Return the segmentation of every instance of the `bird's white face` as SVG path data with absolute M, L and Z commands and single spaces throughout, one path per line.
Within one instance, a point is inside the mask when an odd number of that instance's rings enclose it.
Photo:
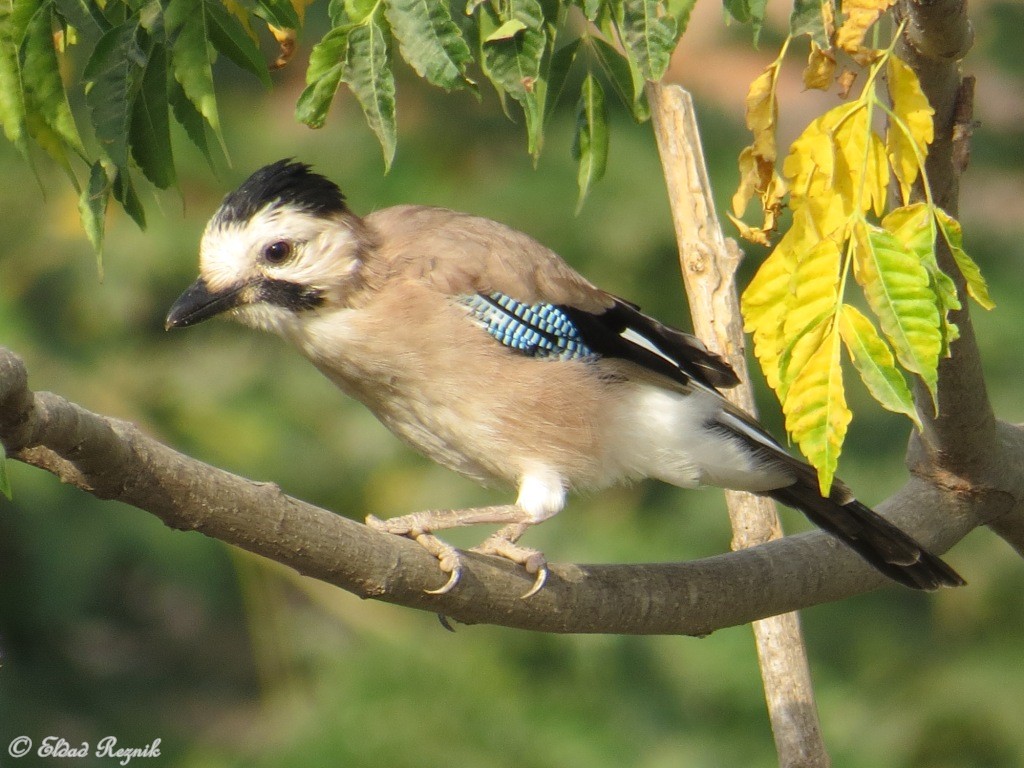
M 286 206 L 266 207 L 249 221 L 220 223 L 215 216 L 207 226 L 200 244 L 200 274 L 212 291 L 221 291 L 238 283 L 264 279 L 281 281 L 327 290 L 345 284 L 358 268 L 358 240 L 350 227 L 339 217 L 324 218 Z
M 362 243 L 351 219 L 343 214 L 320 216 L 290 205 L 268 205 L 246 220 L 237 220 L 216 215 L 206 227 L 200 244 L 200 278 L 180 300 L 168 320 L 168 326 L 193 324 L 216 314 L 225 313 L 250 326 L 285 335 L 300 325 L 310 312 L 344 306 L 345 299 L 358 283 Z

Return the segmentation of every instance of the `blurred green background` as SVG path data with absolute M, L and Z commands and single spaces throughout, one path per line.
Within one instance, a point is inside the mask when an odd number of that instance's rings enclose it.
M 0 765 L 12 765 L 6 746 L 17 735 L 59 735 L 74 745 L 112 735 L 125 747 L 161 740 L 162 757 L 137 764 L 209 768 L 228 766 L 645 766 L 768 766 L 776 763 L 751 635 L 745 626 L 704 638 L 550 636 L 491 627 L 442 628 L 434 616 L 357 598 L 196 534 L 173 531 L 144 513 L 63 487 L 53 477 L 11 462 L 14 502 L 0 501 Z M 188 454 L 352 517 L 501 502 L 509 495 L 485 491 L 414 455 L 282 343 L 223 322 L 165 335 L 162 320 L 173 299 L 195 276 L 198 235 L 222 196 L 256 167 L 287 155 L 302 159 L 339 182 L 357 213 L 404 202 L 444 205 L 499 219 L 540 239 L 599 284 L 678 326 L 688 327 L 664 187 L 650 131 L 613 108 L 610 168 L 577 218 L 569 105 L 555 114 L 537 170 L 527 156 L 522 129 L 503 118 L 494 98 L 430 91 L 399 66 L 399 148 L 393 172 L 384 177 L 378 148 L 351 98 L 342 93 L 325 130 L 297 127 L 291 113 L 302 84 L 305 50 L 266 93 L 225 66 L 221 104 L 233 164 L 214 174 L 183 140 L 176 145 L 183 192 L 146 196 L 150 228 L 141 233 L 122 215 L 110 216 L 103 282 L 77 221 L 76 200 L 57 171 L 40 162 L 40 181 L 8 145 L 0 145 L 0 342 L 25 357 L 33 388 L 53 390 L 91 410 L 135 421 L 151 434 Z M 826 741 L 838 766 L 1024 766 L 1023 568 L 1006 545 L 979 530 L 948 556 L 971 586 L 927 596 L 896 588 L 804 612 L 803 617 Z M 1024 238 L 1024 57 L 1012 31 L 1024 28 L 1024 9 L 1016 2 L 978 2 L 972 6 L 979 39 L 967 69 L 978 74 L 978 129 L 962 202 L 968 248 L 989 277 L 998 310 L 975 315 L 993 401 L 1002 419 L 1021 421 L 1019 331 L 1024 303 L 1016 287 Z M 730 534 L 719 491 L 684 492 L 651 483 L 572 500 L 569 509 L 528 536 L 555 561 L 624 562 L 691 559 L 728 550 Z M 685 36 L 672 74 L 695 91 L 720 210 L 724 210 L 736 182 L 735 157 L 746 141 L 740 108 L 747 84 L 774 53 L 751 51 L 745 32 L 723 31 L 715 9 L 708 25 Z M 851 379 L 855 420 L 839 471 L 867 503 L 876 503 L 902 484 L 907 423 L 875 407 Z M 811 108 L 795 87 L 782 119 L 796 130 Z M 763 420 L 779 432 L 778 405 L 762 387 Z M 798 513 L 783 511 L 787 531 L 807 527 Z M 478 542 L 481 530 L 452 536 L 460 546 Z M 32 756 L 17 765 L 64 765 Z M 747 277 L 761 254 L 749 251 Z

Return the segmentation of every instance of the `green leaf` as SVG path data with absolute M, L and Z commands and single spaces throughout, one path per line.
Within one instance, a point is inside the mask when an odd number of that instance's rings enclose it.
M 123 208 L 134 221 L 140 229 L 145 229 L 146 224 L 144 209 L 138 196 L 133 181 L 127 168 L 118 168 L 112 186 L 112 193 L 115 199 L 119 201 Z
M 137 39 L 140 34 L 139 19 L 136 15 L 105 33 L 98 42 L 85 68 L 83 78 L 92 83 L 86 94 L 86 101 L 90 109 L 95 135 L 103 150 L 115 165 L 121 168 L 128 167 L 129 131 L 135 100 L 140 89 L 147 58 Z
M 472 57 L 468 46 L 459 28 L 453 20 L 446 3 L 429 0 L 391 0 L 387 7 L 387 17 L 398 40 L 402 55 L 418 74 L 434 85 L 450 90 L 461 87 L 469 81 L 466 76 L 466 67 Z
M 608 152 L 608 131 L 603 89 L 592 73 L 588 73 L 582 84 L 577 110 L 575 136 L 572 152 L 579 165 L 577 178 L 579 191 L 579 196 L 576 211 L 578 215 L 593 184 L 604 176 Z
M 43 4 L 33 16 L 26 29 L 22 50 L 24 58 L 24 65 L 22 78 L 29 106 L 58 139 L 80 155 L 85 153 L 67 98 L 53 41 L 53 5 L 47 2 Z
M 696 0 L 667 0 L 666 5 L 666 13 L 675 20 L 676 28 L 675 34 L 677 41 L 686 30 L 692 11 L 696 4 Z
M 520 103 L 526 115 L 529 151 L 535 158 L 540 152 L 544 111 L 543 87 L 539 82 L 541 75 L 541 67 L 548 45 L 544 12 L 539 0 L 510 0 L 507 9 L 509 16 L 499 16 L 499 22 L 506 23 L 510 20 L 517 20 L 526 27 L 510 38 L 483 40 L 484 71 L 502 94 L 506 93 Z
M 212 67 L 214 56 L 208 25 L 208 16 L 204 8 L 205 3 L 218 0 L 168 0 L 165 12 L 165 22 L 170 43 L 171 63 L 174 76 L 188 99 L 202 116 L 220 143 L 223 153 L 228 155 L 221 128 L 214 88 Z
M 26 29 L 35 10 L 34 4 L 9 0 L 0 0 L 0 123 L 8 140 L 24 155 L 28 157 L 28 148 L 26 138 L 26 120 L 27 112 L 22 77 L 22 66 L 19 51 Z
M 855 277 L 862 286 L 869 304 L 879 319 L 882 329 L 892 346 L 900 363 L 908 370 L 919 375 L 935 398 L 938 360 L 943 346 L 938 304 L 926 269 L 919 258 L 889 232 L 861 221 L 853 227 Z
M 589 21 L 594 22 L 597 18 L 602 9 L 603 0 L 576 0 L 576 4 L 583 12 L 585 16 Z
M 790 33 L 794 38 L 806 34 L 823 49 L 831 48 L 830 34 L 826 25 L 825 10 L 826 4 L 831 10 L 831 0 L 794 0 L 793 8 L 790 18 Z
M 267 87 L 272 86 L 266 61 L 253 39 L 249 36 L 240 21 L 219 2 L 203 2 L 203 8 L 207 16 L 207 25 L 210 41 L 217 50 L 241 68 L 253 74 Z
M 895 360 L 889 347 L 879 335 L 871 321 L 855 308 L 844 304 L 840 318 L 840 333 L 852 360 L 869 392 L 887 410 L 908 415 L 920 429 L 921 424 L 915 408 L 911 392 L 903 375 L 895 365 Z
M 510 39 L 529 28 L 524 22 L 517 18 L 513 18 L 504 22 L 496 29 L 492 32 L 488 34 L 484 41 L 491 42 Z
M 552 115 L 554 107 L 560 99 L 565 86 L 568 75 L 582 42 L 582 38 L 577 38 L 554 52 L 550 57 L 547 69 L 545 115 Z
M 644 122 L 650 118 L 650 109 L 643 86 L 643 80 L 635 66 L 619 51 L 599 37 L 587 37 L 586 41 L 608 78 L 614 90 L 637 122 Z
M 62 16 L 73 26 L 81 30 L 97 31 L 101 33 L 109 30 L 112 25 L 103 14 L 99 4 L 88 0 L 54 0 L 54 5 L 58 12 Z
M 487 57 L 487 42 L 501 24 L 500 20 L 492 4 L 488 3 L 477 5 L 473 10 L 480 9 L 477 18 L 477 58 L 482 72 L 492 84 L 499 99 L 502 111 L 506 117 L 511 118 L 505 91 L 490 69 Z
M 540 68 L 546 44 L 543 10 L 538 0 L 512 0 L 509 5 L 511 17 L 499 17 L 503 25 L 498 28 L 499 32 L 512 22 L 520 28 L 512 35 L 499 37 L 495 31 L 485 40 L 483 47 L 489 75 L 502 89 L 522 103 L 528 100 L 535 91 L 535 83 L 540 74 Z
M 78 207 L 81 221 L 87 236 L 91 243 L 97 258 L 97 267 L 101 278 L 103 273 L 102 259 L 105 228 L 105 216 L 111 193 L 111 184 L 104 167 L 102 161 L 98 160 L 92 164 L 88 184 L 79 196 Z
M 309 64 L 306 75 L 307 86 L 301 94 L 296 107 L 296 119 L 312 128 L 323 128 L 329 109 L 341 80 L 348 54 L 350 25 L 334 28 L 324 36 L 311 52 Z
M 737 21 L 741 23 L 751 23 L 753 28 L 754 44 L 757 45 L 760 32 L 763 24 L 767 0 L 724 0 L 725 10 Z
M 617 22 L 629 57 L 634 61 L 644 79 L 650 81 L 659 81 L 667 69 L 677 40 L 675 19 L 671 16 L 661 13 L 659 0 L 620 0 L 617 4 Z
M 334 26 L 355 25 L 363 23 L 378 8 L 379 0 L 330 0 L 329 9 L 329 14 Z
M 949 311 L 962 308 L 955 283 L 939 266 L 935 253 L 936 233 L 934 229 L 932 207 L 924 203 L 916 203 L 909 206 L 904 206 L 891 211 L 881 222 L 881 226 L 907 247 L 925 267 L 929 274 L 939 310 L 942 330 L 943 344 L 941 355 L 947 355 L 949 344 L 959 337 L 959 329 L 949 318 Z
M 206 132 L 205 121 L 194 105 L 188 98 L 181 86 L 175 79 L 169 82 L 169 102 L 176 120 L 184 129 L 187 135 L 193 144 L 203 155 L 209 164 L 213 164 Z
M 385 170 L 389 170 L 394 156 L 396 143 L 395 102 L 395 85 L 389 59 L 387 40 L 384 29 L 375 15 L 368 22 L 353 28 L 349 34 L 346 63 L 341 78 L 351 89 L 360 103 L 368 123 L 380 142 L 384 156 Z
M 12 492 L 6 466 L 6 450 L 0 442 L 0 491 L 8 500 L 12 500 Z
M 158 188 L 165 189 L 174 184 L 176 180 L 170 133 L 167 52 L 164 46 L 159 44 L 154 46 L 144 73 L 140 90 L 134 105 L 130 130 L 130 139 L 132 155 L 147 178 Z
M 253 13 L 276 27 L 284 29 L 298 29 L 301 25 L 300 19 L 291 0 L 257 0 Z

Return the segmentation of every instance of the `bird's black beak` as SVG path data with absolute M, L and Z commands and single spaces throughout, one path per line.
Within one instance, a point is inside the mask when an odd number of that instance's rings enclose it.
M 223 291 L 211 291 L 201 276 L 182 293 L 172 306 L 165 321 L 165 330 L 194 325 L 243 304 L 242 291 L 243 285 L 235 286 Z

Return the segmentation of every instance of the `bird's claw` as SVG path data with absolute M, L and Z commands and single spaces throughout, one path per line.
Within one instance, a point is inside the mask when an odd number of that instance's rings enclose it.
M 440 587 L 435 589 L 425 589 L 423 593 L 431 595 L 443 595 L 448 593 L 457 585 L 461 578 L 462 572 L 461 566 L 457 566 L 449 572 L 449 577 L 446 583 Z
M 428 518 L 423 512 L 383 520 L 372 515 L 366 517 L 367 526 L 378 531 L 411 538 L 438 560 L 440 569 L 449 575 L 446 583 L 437 588 L 424 590 L 427 595 L 443 595 L 449 593 L 459 584 L 464 572 L 462 556 L 455 548 L 430 533 Z M 549 572 L 545 555 L 537 550 L 519 546 L 516 541 L 522 530 L 508 534 L 509 527 L 487 538 L 481 545 L 471 548 L 472 552 L 504 558 L 523 566 L 527 573 L 535 575 L 534 583 L 520 598 L 527 599 L 535 595 L 545 586 Z
M 470 550 L 483 554 L 501 557 L 522 565 L 528 574 L 535 574 L 535 581 L 529 590 L 519 597 L 522 599 L 527 599 L 538 593 L 544 586 L 549 572 L 546 559 L 542 552 L 537 550 L 519 546 L 514 542 L 497 534 L 490 537 L 479 546 Z
M 415 537 L 418 543 L 438 558 L 440 569 L 450 575 L 447 582 L 439 588 L 433 589 L 425 589 L 424 593 L 432 595 L 443 595 L 451 591 L 460 582 L 463 572 L 462 559 L 458 552 L 451 546 L 428 534 Z M 429 545 L 421 541 L 421 538 L 428 537 L 433 540 Z
M 520 599 L 527 599 L 538 593 L 542 589 L 546 582 L 548 574 L 548 569 L 546 564 L 537 569 L 536 576 L 534 583 L 529 590 L 520 596 Z
M 367 526 L 380 532 L 403 536 L 413 539 L 438 560 L 441 571 L 449 574 L 448 580 L 441 587 L 434 589 L 425 589 L 424 593 L 432 595 L 443 595 L 451 591 L 460 582 L 463 572 L 461 556 L 455 548 L 423 529 L 419 524 L 419 517 L 415 514 L 383 520 L 373 515 L 368 515 L 365 520 Z

